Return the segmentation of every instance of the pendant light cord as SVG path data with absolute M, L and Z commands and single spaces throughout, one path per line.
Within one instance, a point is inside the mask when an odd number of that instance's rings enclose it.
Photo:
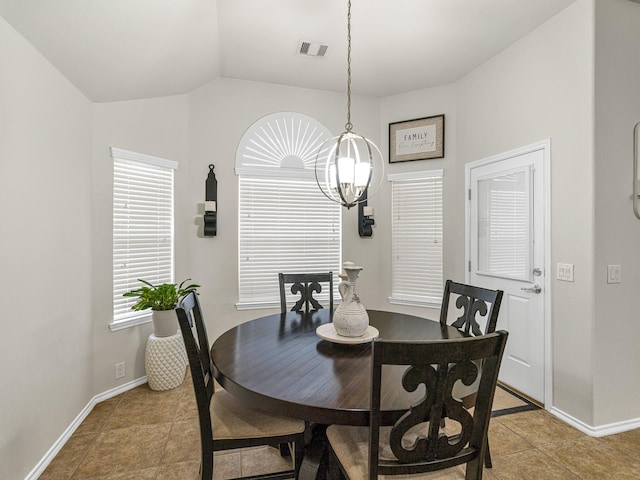
M 352 129 L 351 116 L 351 0 L 348 0 L 347 25 L 347 38 L 348 42 L 347 57 L 347 122 L 345 126 L 345 130 L 350 133 Z

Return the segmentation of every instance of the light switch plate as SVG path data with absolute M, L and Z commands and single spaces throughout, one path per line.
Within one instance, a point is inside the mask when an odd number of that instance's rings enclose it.
M 556 279 L 561 281 L 574 282 L 574 265 L 565 263 L 557 263 L 557 270 Z
M 607 265 L 607 284 L 617 284 L 621 283 L 621 265 Z

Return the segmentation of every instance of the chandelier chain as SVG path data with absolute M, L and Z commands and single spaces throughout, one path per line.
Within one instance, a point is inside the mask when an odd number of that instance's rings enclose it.
M 351 117 L 351 0 L 348 0 L 347 25 L 347 39 L 348 43 L 347 54 L 347 122 L 345 128 L 347 132 L 351 132 L 352 128 Z

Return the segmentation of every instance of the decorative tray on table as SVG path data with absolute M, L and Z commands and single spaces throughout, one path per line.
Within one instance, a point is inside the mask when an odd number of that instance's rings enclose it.
M 321 338 L 330 342 L 342 344 L 358 344 L 367 343 L 379 336 L 379 331 L 374 327 L 370 325 L 362 336 L 354 337 L 342 336 L 337 333 L 332 323 L 328 323 L 318 326 L 315 333 Z

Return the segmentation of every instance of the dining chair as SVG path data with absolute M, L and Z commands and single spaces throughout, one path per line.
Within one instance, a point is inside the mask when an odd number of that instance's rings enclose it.
M 263 411 L 247 408 L 222 388 L 216 391 L 207 333 L 197 292 L 191 292 L 181 300 L 176 311 L 187 354 L 198 409 L 201 444 L 200 480 L 209 480 L 213 479 L 214 461 L 214 452 L 232 449 L 267 445 L 278 449 L 281 444 L 294 444 L 294 464 L 291 470 L 255 476 L 251 479 L 298 479 L 304 448 L 305 421 L 272 415 Z
M 445 284 L 440 317 L 440 322 L 443 326 L 449 324 L 468 334 L 475 336 L 494 332 L 495 330 L 503 294 L 503 290 L 492 290 L 480 287 L 454 282 L 448 279 Z M 455 314 L 462 313 L 454 322 L 449 323 L 449 311 L 450 303 L 454 303 L 458 310 Z M 484 324 L 483 330 L 478 320 L 483 320 Z
M 325 273 L 297 273 L 293 274 L 279 273 L 280 300 L 281 308 L 281 313 L 287 313 L 286 294 L 286 285 L 292 284 L 290 291 L 295 295 L 299 294 L 300 297 L 289 311 L 301 311 L 304 305 L 305 311 L 314 310 L 322 309 L 324 307 L 313 297 L 314 291 L 316 294 L 321 293 L 322 289 L 321 283 L 328 283 L 329 297 L 329 309 L 333 310 L 333 272 L 327 272 Z
M 326 434 L 330 446 L 328 476 L 330 480 L 344 477 L 350 480 L 376 479 L 380 475 L 403 475 L 402 479 L 419 478 L 421 474 L 466 464 L 466 480 L 481 479 L 492 404 L 497 382 L 498 372 L 508 335 L 504 330 L 483 336 L 435 341 L 406 342 L 377 339 L 372 342 L 372 370 L 370 392 L 370 425 L 363 427 L 332 425 L 327 428 Z M 381 403 L 387 392 L 382 390 L 382 373 L 386 366 L 408 366 L 401 383 L 393 388 L 413 392 L 419 387 L 426 391 L 421 399 L 396 416 L 395 425 L 381 426 Z M 479 389 L 472 415 L 452 394 L 453 385 L 458 382 L 469 382 L 479 376 Z M 446 410 L 453 421 L 446 428 L 441 425 L 441 413 Z M 484 366 L 481 370 L 476 365 L 481 361 Z
M 503 290 L 493 290 L 446 280 L 440 315 L 440 322 L 442 326 L 450 324 L 468 335 L 476 336 L 491 333 L 495 331 L 503 294 Z M 458 384 L 453 394 L 462 399 L 464 405 L 468 408 L 473 404 L 477 390 L 477 383 L 469 385 Z M 485 466 L 490 469 L 492 465 L 489 445 L 487 443 Z M 461 315 L 454 321 L 448 317 Z M 455 312 L 450 312 L 450 306 L 455 306 Z

